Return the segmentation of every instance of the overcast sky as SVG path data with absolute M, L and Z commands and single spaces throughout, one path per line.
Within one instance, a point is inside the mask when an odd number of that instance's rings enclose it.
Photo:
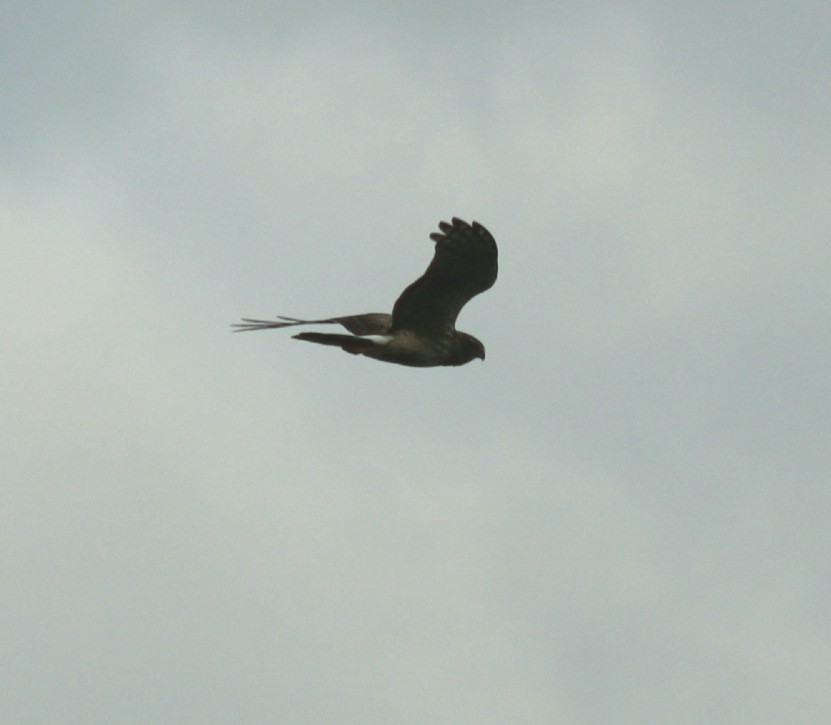
M 3 453 L 0 462 L 0 720 L 11 723 L 821 723 L 831 710 L 831 94 L 831 8 L 819 1 L 448 4 L 262 2 L 12 3 L 3 10 L 0 197 Z M 458 326 L 484 340 L 488 358 L 460 368 L 411 370 L 291 340 L 287 330 L 230 335 L 228 325 L 241 317 L 318 316 L 385 311 L 432 258 L 430 232 L 451 215 L 484 223 L 500 243 L 500 280 L 462 312 Z

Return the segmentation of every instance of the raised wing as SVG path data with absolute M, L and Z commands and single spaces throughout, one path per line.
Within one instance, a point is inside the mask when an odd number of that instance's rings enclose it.
M 423 275 L 404 290 L 394 305 L 392 316 L 392 330 L 406 329 L 430 333 L 452 328 L 461 309 L 474 296 L 490 288 L 498 277 L 497 246 L 493 237 L 484 226 L 475 221 L 471 224 L 454 217 L 451 223 L 442 222 L 438 225 L 442 232 L 429 235 L 436 243 L 434 258 Z

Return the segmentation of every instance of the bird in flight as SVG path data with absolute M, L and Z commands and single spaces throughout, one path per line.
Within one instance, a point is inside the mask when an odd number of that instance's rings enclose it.
M 279 316 L 275 321 L 247 319 L 233 325 L 235 332 L 280 328 L 311 324 L 339 324 L 352 334 L 304 332 L 294 335 L 295 339 L 338 347 L 351 354 L 362 355 L 387 362 L 416 367 L 459 366 L 478 358 L 485 360 L 485 346 L 473 336 L 455 329 L 456 317 L 468 301 L 494 284 L 498 270 L 496 241 L 486 228 L 474 220 L 471 224 L 454 217 L 450 223 L 440 222 L 440 231 L 429 235 L 435 243 L 434 257 L 423 275 L 404 290 L 394 304 L 392 313 L 371 313 L 315 320 L 305 320 Z

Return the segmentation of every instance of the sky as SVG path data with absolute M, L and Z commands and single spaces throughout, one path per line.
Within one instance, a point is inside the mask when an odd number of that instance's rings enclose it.
M 831 284 L 831 95 L 831 10 L 825 2 L 423 3 L 13 2 L 4 7 L 4 41 L 0 50 L 0 244 L 2 458 L 0 462 L 0 720 L 12 723 L 739 723 L 824 722 L 831 707 Z M 484 223 L 500 244 L 500 279 L 464 309 L 457 325 L 485 342 L 488 360 L 457 368 L 410 369 L 291 340 L 287 330 L 231 335 L 229 325 L 242 317 L 319 317 L 386 310 L 432 258 L 431 232 L 452 215 Z

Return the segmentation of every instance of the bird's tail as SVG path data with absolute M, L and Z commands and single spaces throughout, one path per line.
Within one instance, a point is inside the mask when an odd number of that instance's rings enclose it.
M 311 332 L 304 332 L 293 336 L 292 338 L 325 345 L 340 347 L 343 350 L 352 354 L 367 354 L 377 347 L 376 343 L 370 339 L 348 335 Z

